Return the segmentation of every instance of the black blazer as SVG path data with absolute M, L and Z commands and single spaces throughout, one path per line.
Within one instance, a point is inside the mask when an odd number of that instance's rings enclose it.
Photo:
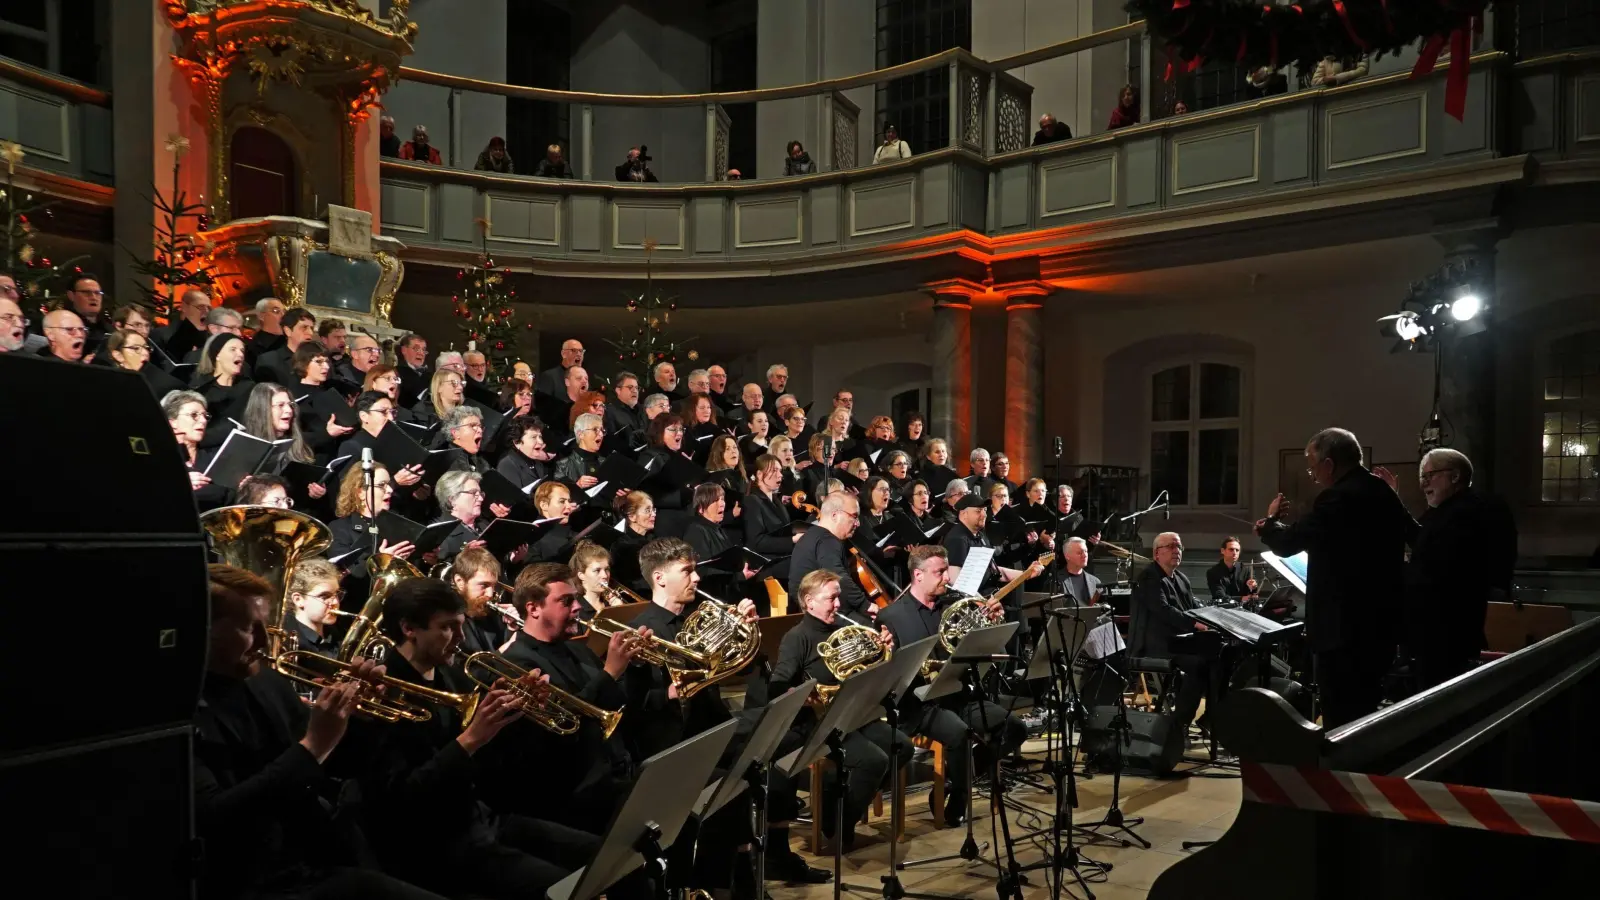
M 1405 578 L 1405 543 L 1418 527 L 1392 488 L 1365 468 L 1357 467 L 1320 493 L 1310 509 L 1291 524 L 1270 518 L 1259 533 L 1264 544 L 1282 557 L 1308 551 L 1307 578 L 1307 634 L 1313 652 L 1342 650 L 1392 653 L 1395 642 L 1393 601 Z
M 1139 575 L 1133 585 L 1130 606 L 1129 637 L 1129 652 L 1130 656 L 1171 657 L 1170 643 L 1174 636 L 1192 631 L 1192 621 L 1184 612 L 1194 607 L 1191 587 L 1187 577 L 1179 570 L 1168 577 L 1159 566 L 1152 562 Z

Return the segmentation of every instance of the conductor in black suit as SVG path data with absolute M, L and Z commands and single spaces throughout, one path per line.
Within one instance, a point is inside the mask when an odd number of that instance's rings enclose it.
M 1203 654 L 1176 641 L 1177 635 L 1208 631 L 1204 623 L 1193 620 L 1187 614 L 1195 605 L 1189 580 L 1179 569 L 1184 548 L 1178 534 L 1168 532 L 1158 535 L 1154 545 L 1153 560 L 1139 575 L 1133 585 L 1130 603 L 1129 656 L 1169 660 L 1182 677 L 1174 714 L 1179 725 L 1186 728 L 1192 720 L 1211 682 L 1213 662 Z
M 1331 427 L 1316 434 L 1304 449 L 1308 472 L 1323 489 L 1310 510 L 1290 525 L 1279 520 L 1289 503 L 1281 493 L 1270 504 L 1267 516 L 1255 526 L 1265 546 L 1283 557 L 1307 551 L 1307 630 L 1321 702 L 1323 726 L 1329 730 L 1375 711 L 1382 698 L 1382 680 L 1394 658 L 1399 593 L 1405 580 L 1405 542 L 1417 526 L 1393 489 L 1364 466 L 1361 446 L 1353 432 Z

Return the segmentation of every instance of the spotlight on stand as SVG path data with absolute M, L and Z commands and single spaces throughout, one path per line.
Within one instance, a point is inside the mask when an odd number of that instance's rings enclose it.
M 1479 273 L 1475 261 L 1468 260 L 1447 265 L 1434 274 L 1412 283 L 1407 297 L 1398 312 L 1378 319 L 1380 336 L 1397 339 L 1390 352 L 1413 350 L 1424 352 L 1434 350 L 1437 342 L 1447 336 L 1464 337 L 1484 331 L 1487 305 L 1478 286 Z
M 1451 316 L 1455 321 L 1464 322 L 1472 319 L 1481 311 L 1482 301 L 1478 295 L 1468 290 L 1461 293 L 1449 307 Z

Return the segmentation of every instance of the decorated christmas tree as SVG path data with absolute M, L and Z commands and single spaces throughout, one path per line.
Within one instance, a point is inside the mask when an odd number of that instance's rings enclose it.
M 67 279 L 80 270 L 75 264 L 82 257 L 56 262 L 41 254 L 38 245 L 40 234 L 39 223 L 51 218 L 50 202 L 38 200 L 32 193 L 18 188 L 15 183 L 16 169 L 26 153 L 19 143 L 0 140 L 0 162 L 6 166 L 6 182 L 0 189 L 0 215 L 4 222 L 4 258 L 0 262 L 0 273 L 12 276 L 23 295 L 21 304 L 26 312 L 48 309 L 54 296 L 60 295 L 68 286 Z
M 507 373 L 517 356 L 517 328 L 515 314 L 510 303 L 517 293 L 506 284 L 509 268 L 498 269 L 487 247 L 488 220 L 478 219 L 483 236 L 479 264 L 457 270 L 457 279 L 461 282 L 459 293 L 452 296 L 454 315 L 463 320 L 459 326 L 467 339 L 469 348 L 484 353 L 488 362 L 490 380 L 497 381 Z
M 609 341 L 618 354 L 617 359 L 624 364 L 648 368 L 660 362 L 679 363 L 681 354 L 690 363 L 700 358 L 697 350 L 689 349 L 688 344 L 695 339 L 673 340 L 668 335 L 671 314 L 677 310 L 676 296 L 666 297 L 654 288 L 650 267 L 650 255 L 656 247 L 655 239 L 647 239 L 644 243 L 646 254 L 646 284 L 643 292 L 627 297 L 627 310 L 639 317 L 632 336 L 623 328 L 617 340 Z
M 192 203 L 179 186 L 181 160 L 190 147 L 188 138 L 172 133 L 164 146 L 173 156 L 173 187 L 170 195 L 164 195 L 152 185 L 151 203 L 160 214 L 160 221 L 156 227 L 152 254 L 148 256 L 123 248 L 132 259 L 133 268 L 143 277 L 138 280 L 139 290 L 159 321 L 165 322 L 183 288 L 194 287 L 210 291 L 218 280 L 193 238 L 193 232 L 208 230 L 210 222 L 204 202 Z M 185 227 L 192 220 L 193 228 Z

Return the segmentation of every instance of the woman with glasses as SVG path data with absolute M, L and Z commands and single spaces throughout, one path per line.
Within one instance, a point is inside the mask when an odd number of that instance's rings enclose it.
M 205 398 L 193 391 L 175 391 L 166 395 L 161 402 L 163 411 L 171 427 L 189 476 L 197 507 L 202 512 L 228 504 L 231 491 L 227 486 L 212 484 L 204 472 L 214 453 L 214 448 L 202 451 L 200 447 L 206 433 L 209 417 Z
M 506 448 L 495 469 L 519 489 L 526 489 L 550 476 L 550 463 L 555 457 L 547 452 L 542 425 L 539 420 L 531 416 L 523 415 L 511 419 L 501 430 Z
M 616 498 L 614 508 L 625 524 L 620 537 L 616 539 L 611 549 L 613 564 L 612 578 L 614 583 L 625 586 L 642 596 L 650 597 L 650 588 L 639 567 L 638 555 L 641 548 L 655 538 L 656 506 L 649 494 L 635 489 Z
M 481 413 L 476 407 L 462 404 L 451 409 L 441 421 L 440 434 L 446 442 L 443 449 L 449 449 L 448 471 L 467 471 L 478 474 L 488 471 L 490 466 L 480 453 L 484 436 L 484 430 Z M 495 516 L 509 515 L 509 510 L 502 506 L 496 506 Z
M 927 483 L 919 479 L 913 479 L 906 487 L 904 494 L 905 506 L 914 524 L 925 533 L 943 524 L 940 517 L 932 513 L 932 492 Z
M 791 442 L 802 443 L 809 440 L 809 426 L 804 409 L 797 406 L 787 408 L 783 415 L 784 434 Z
M 237 422 L 243 421 L 245 408 L 256 384 L 244 374 L 246 359 L 246 343 L 237 335 L 224 332 L 210 337 L 204 346 L 192 380 L 193 389 L 205 398 L 212 425 L 206 441 L 208 446 L 221 441 Z
M 263 474 L 248 476 L 240 482 L 235 502 L 242 505 L 254 505 L 269 506 L 280 509 L 293 509 L 294 503 L 289 495 L 291 486 L 287 480 L 279 476 Z
M 452 558 L 464 548 L 484 546 L 480 531 L 489 523 L 483 516 L 483 494 L 478 473 L 456 470 L 443 473 L 435 486 L 435 495 L 438 501 L 442 519 L 456 519 L 455 528 L 440 544 L 437 550 L 424 555 L 424 561 L 430 566 L 442 559 Z
M 143 378 L 156 398 L 160 398 L 170 392 L 183 390 L 186 386 L 179 380 L 150 362 L 152 350 L 148 337 L 136 331 L 113 331 L 106 340 L 103 353 L 96 358 L 105 359 L 115 368 L 136 372 Z
M 903 498 L 905 490 L 912 478 L 912 470 L 910 458 L 905 451 L 896 449 L 890 451 L 885 455 L 883 465 L 883 472 L 893 494 L 896 499 Z
M 297 648 L 330 658 L 337 658 L 340 643 L 330 632 L 330 627 L 338 623 L 338 614 L 344 593 L 340 588 L 340 579 L 337 567 L 324 558 L 313 558 L 297 562 L 289 577 L 288 594 L 290 609 L 286 628 L 297 638 Z
M 464 402 L 464 376 L 450 369 L 438 369 L 432 375 L 428 395 L 416 403 L 411 409 L 415 422 L 428 426 L 433 426 L 439 423 L 449 411 Z
M 325 554 L 345 573 L 342 585 L 351 608 L 358 608 L 368 596 L 370 579 L 365 563 L 373 551 L 408 560 L 416 548 L 409 542 L 388 543 L 378 539 L 375 522 L 379 515 L 390 510 L 395 489 L 389 470 L 380 462 L 374 466 L 370 493 L 360 465 L 348 467 L 340 480 L 334 510 L 337 517 L 329 524 L 331 543 Z
M 580 394 L 577 399 L 572 405 L 568 415 L 569 429 L 576 433 L 576 421 L 581 415 L 588 414 L 597 415 L 604 419 L 606 407 L 605 395 L 597 391 L 587 391 Z
M 579 489 L 586 490 L 599 484 L 598 473 L 603 460 L 599 453 L 604 437 L 603 416 L 584 412 L 573 421 L 574 446 L 571 452 L 557 463 L 552 477 L 575 484 Z
M 533 389 L 531 383 L 518 378 L 508 378 L 502 386 L 499 395 L 499 409 L 509 418 L 531 415 L 533 403 Z
M 689 458 L 684 451 L 687 429 L 679 415 L 664 411 L 650 421 L 648 429 L 648 444 L 637 457 L 638 464 L 655 473 L 669 473 L 673 456 L 681 460 Z M 664 513 L 664 520 L 656 526 L 664 532 L 661 536 L 679 536 L 688 523 L 688 517 L 684 512 L 688 507 L 693 484 L 674 482 L 668 474 L 646 480 L 647 488 L 659 513 Z

